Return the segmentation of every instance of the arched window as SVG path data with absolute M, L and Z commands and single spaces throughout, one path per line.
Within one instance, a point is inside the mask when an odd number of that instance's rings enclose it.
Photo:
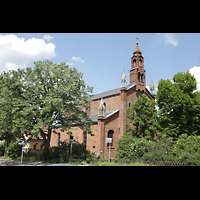
M 85 132 L 83 132 L 83 145 L 85 145 L 86 147 L 87 143 L 87 133 Z
M 106 113 L 106 103 L 104 103 L 105 109 L 104 113 L 105 111 Z
M 140 58 L 139 62 L 139 66 L 141 66 L 142 60 Z
M 141 82 L 143 82 L 143 72 L 141 75 Z
M 60 133 L 58 133 L 58 147 L 60 144 Z
M 136 66 L 136 60 L 133 60 L 134 66 Z
M 112 143 L 108 144 L 110 143 L 107 143 L 107 147 L 109 147 L 110 144 L 110 147 L 113 147 L 113 135 L 114 131 L 113 130 L 109 130 L 108 133 L 108 138 L 112 138 Z
M 140 71 L 138 74 L 138 81 L 141 82 L 140 75 Z

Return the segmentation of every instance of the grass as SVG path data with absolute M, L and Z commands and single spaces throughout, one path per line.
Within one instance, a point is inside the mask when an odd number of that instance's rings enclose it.
M 153 165 L 141 163 L 140 162 L 136 162 L 128 164 L 124 163 L 122 164 L 114 162 L 106 162 L 98 161 L 100 162 L 96 162 L 92 164 L 93 163 L 87 164 L 90 166 L 153 166 Z M 32 162 L 37 161 L 39 160 L 34 157 L 25 157 L 24 156 L 23 161 L 28 161 Z M 68 164 L 82 165 L 83 163 L 79 161 L 74 161 L 76 162 L 68 162 Z M 11 160 L 11 158 L 7 156 L 3 157 L 5 156 L 1 156 L 0 159 L 7 159 Z M 21 158 L 17 159 L 15 160 L 21 160 L 19 159 Z M 62 163 L 61 161 L 60 163 Z
M 125 163 L 123 164 L 112 162 L 108 163 L 110 162 L 97 162 L 93 164 L 89 164 L 89 166 L 153 166 L 151 165 L 137 162 L 128 164 Z
M 0 156 L 0 159 L 3 159 L 12 160 L 9 156 Z

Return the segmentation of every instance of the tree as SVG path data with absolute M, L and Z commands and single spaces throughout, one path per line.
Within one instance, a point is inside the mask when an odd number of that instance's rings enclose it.
M 90 129 L 91 121 L 84 110 L 90 107 L 90 103 L 91 95 L 87 94 L 93 92 L 93 88 L 86 85 L 83 79 L 83 74 L 79 72 L 75 67 L 71 68 L 63 62 L 60 64 L 56 64 L 49 60 L 34 62 L 33 70 L 31 67 L 27 67 L 26 70 L 24 82 L 25 90 L 25 97 L 28 104 L 23 110 L 24 119 L 30 122 L 30 126 L 31 134 L 40 134 L 44 138 L 45 152 L 49 149 L 52 131 L 59 127 L 62 132 L 67 131 L 74 124 L 89 134 L 92 134 Z
M 17 71 L 11 70 L 7 72 L 4 72 L 0 74 L 0 140 L 6 140 L 7 144 L 8 144 L 12 141 L 14 141 L 16 137 L 20 138 L 23 137 L 22 130 L 21 131 L 22 125 L 23 123 L 24 125 L 23 117 L 21 116 L 21 112 L 26 105 L 24 105 L 24 97 L 23 84 L 24 70 L 22 70 L 18 69 Z
M 168 80 L 160 80 L 158 86 L 158 91 L 156 96 L 159 109 L 160 121 L 160 125 L 169 136 L 176 137 L 186 132 L 188 135 L 195 134 L 200 134 L 199 130 L 200 126 L 200 94 L 197 90 L 195 93 L 196 87 L 196 81 L 194 77 L 188 72 L 184 73 L 180 72 L 174 76 L 172 81 Z
M 132 133 L 133 136 L 139 137 L 143 137 L 145 136 L 146 138 L 153 139 L 156 134 L 159 134 L 159 132 L 158 132 L 160 128 L 158 121 L 157 112 L 155 109 L 155 101 L 153 100 L 148 99 L 145 94 L 142 94 L 141 97 L 138 98 L 135 104 L 132 105 L 130 109 L 129 107 L 127 111 L 127 116 L 130 121 L 128 122 L 132 124 L 126 124 L 127 130 L 127 131 Z
M 5 72 L 0 75 L 0 135 L 1 139 L 5 139 L 11 141 L 17 137 L 21 137 L 25 134 L 29 134 L 36 135 L 40 134 L 44 140 L 45 151 L 48 152 L 50 145 L 52 131 L 58 134 L 58 129 L 63 132 L 68 130 L 75 124 L 88 134 L 92 134 L 90 126 L 91 125 L 91 121 L 84 110 L 89 109 L 91 96 L 88 94 L 93 92 L 93 88 L 86 85 L 83 79 L 83 74 L 79 72 L 75 67 L 71 68 L 63 62 L 60 64 L 56 64 L 48 60 L 35 62 L 34 68 L 28 67 L 24 70 L 21 70 Z

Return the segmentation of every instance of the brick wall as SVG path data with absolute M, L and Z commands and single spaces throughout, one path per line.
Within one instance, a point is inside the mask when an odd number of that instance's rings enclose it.
M 113 111 L 119 109 L 120 109 L 120 94 L 115 94 L 117 95 L 113 95 L 108 97 L 104 97 L 103 100 L 103 101 L 106 105 L 106 112 Z M 97 100 L 93 100 L 91 103 L 91 107 L 90 114 L 94 114 L 98 113 L 98 109 L 101 99 L 95 99 Z

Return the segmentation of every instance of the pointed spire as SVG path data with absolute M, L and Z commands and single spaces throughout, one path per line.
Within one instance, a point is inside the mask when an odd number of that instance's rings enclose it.
M 137 53 L 141 54 L 142 53 L 138 45 L 140 43 L 138 42 L 139 38 L 137 37 L 136 36 L 137 42 L 136 43 L 136 47 L 133 53 L 133 54 Z
M 102 97 L 99 105 L 99 116 L 105 116 L 105 106 L 103 100 L 103 99 Z
M 127 85 L 127 79 L 125 74 L 125 70 L 123 70 L 123 73 L 121 79 L 121 87 L 126 87 Z
M 149 87 L 150 90 L 153 95 L 153 92 L 155 92 L 155 87 L 153 83 L 153 80 L 151 78 L 151 83 Z

